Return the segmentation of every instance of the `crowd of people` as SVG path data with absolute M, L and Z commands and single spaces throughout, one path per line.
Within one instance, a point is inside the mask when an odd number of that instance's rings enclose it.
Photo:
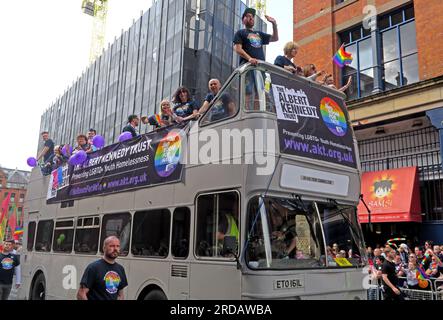
M 369 271 L 372 284 L 382 284 L 384 294 L 386 299 L 394 300 L 403 298 L 400 291 L 400 287 L 416 290 L 431 290 L 433 286 L 437 290 L 443 290 L 443 245 L 437 245 L 430 241 L 426 241 L 424 246 L 416 246 L 410 249 L 406 243 L 402 243 L 398 246 L 392 243 L 387 243 L 386 247 L 378 247 L 374 249 L 368 246 L 367 251 L 370 266 Z

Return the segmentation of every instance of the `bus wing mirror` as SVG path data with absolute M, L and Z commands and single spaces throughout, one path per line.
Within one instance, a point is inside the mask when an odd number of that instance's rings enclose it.
M 236 237 L 234 236 L 226 236 L 224 237 L 223 246 L 223 252 L 226 254 L 236 254 L 237 242 Z
M 223 255 L 232 255 L 235 259 L 237 263 L 237 269 L 240 270 L 241 268 L 241 264 L 237 255 L 237 250 L 238 246 L 237 239 L 235 236 L 226 236 L 224 237 L 223 246 Z

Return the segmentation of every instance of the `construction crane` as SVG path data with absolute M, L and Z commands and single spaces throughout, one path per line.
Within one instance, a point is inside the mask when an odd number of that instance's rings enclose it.
M 91 63 L 101 54 L 105 44 L 106 22 L 108 10 L 108 0 L 83 0 L 82 5 L 82 9 L 84 13 L 93 17 L 93 25 L 91 41 L 90 53 L 89 60 Z

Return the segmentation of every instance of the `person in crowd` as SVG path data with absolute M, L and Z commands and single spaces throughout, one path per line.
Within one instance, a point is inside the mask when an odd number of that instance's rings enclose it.
M 373 261 L 372 262 L 373 264 L 374 254 L 372 248 L 373 247 L 368 246 L 366 251 L 368 259 L 369 260 Z
M 385 259 L 384 258 L 381 254 L 381 249 L 377 248 L 374 251 L 374 256 L 372 268 L 371 267 L 370 272 L 372 275 L 372 279 L 377 280 L 377 279 L 381 279 L 382 275 L 382 266 Z
M 425 251 L 431 249 L 432 251 L 433 247 L 433 241 L 429 240 L 428 240 L 426 241 L 425 242 L 425 246 L 424 244 L 425 250 Z
M 395 250 L 388 245 L 385 248 L 384 252 L 386 256 L 386 260 L 383 262 L 382 271 L 382 280 L 384 288 L 383 296 L 385 300 L 391 301 L 395 301 L 404 300 L 404 299 L 398 286 L 398 277 L 395 270 L 395 265 L 394 261 L 395 255 Z
M 240 29 L 235 33 L 233 42 L 235 51 L 240 57 L 240 65 L 249 62 L 254 65 L 258 65 L 258 60 L 265 60 L 265 54 L 263 47 L 271 42 L 275 42 L 279 40 L 277 24 L 276 20 L 273 17 L 265 16 L 266 20 L 271 23 L 273 27 L 273 35 L 254 30 L 256 10 L 251 8 L 247 8 L 242 15 L 242 21 L 246 29 Z
M 441 249 L 440 251 L 440 246 L 436 245 L 434 245 L 433 250 L 434 254 L 437 255 L 438 258 L 442 261 L 443 261 L 443 255 Z
M 141 117 L 141 120 L 143 124 L 148 124 L 152 125 L 157 128 L 164 127 L 171 125 L 175 123 L 176 123 L 177 116 L 172 112 L 171 104 L 169 100 L 166 99 L 161 101 L 160 106 L 160 112 L 156 115 L 148 117 L 146 116 Z
M 67 156 L 63 155 L 62 151 L 63 145 L 56 145 L 54 149 L 53 166 L 53 170 L 57 169 L 59 167 L 64 165 L 69 159 Z
M 409 289 L 418 290 L 419 288 L 417 276 L 417 272 L 418 272 L 416 263 L 415 263 L 411 261 L 408 263 L 408 267 L 406 271 L 407 285 Z
M 76 138 L 77 143 L 77 147 L 74 149 L 73 153 L 75 153 L 81 150 L 85 151 L 87 153 L 91 153 L 94 151 L 91 144 L 88 143 L 88 139 L 86 135 L 82 134 L 79 134 Z
M 323 84 L 333 89 L 343 92 L 347 90 L 352 83 L 352 77 L 351 75 L 348 79 L 348 82 L 342 87 L 338 89 L 337 88 L 334 83 L 334 79 L 332 75 L 331 74 L 327 74 L 323 81 Z
M 431 262 L 429 265 L 428 269 L 426 270 L 426 274 L 433 278 L 438 278 L 440 275 L 440 271 L 439 264 L 440 260 L 438 258 L 434 253 L 431 258 Z
M 403 266 L 404 267 L 406 267 L 408 263 L 409 248 L 408 247 L 405 243 L 401 243 L 398 249 L 398 251 L 400 255 Z
M 41 134 L 44 144 L 43 149 L 41 150 L 36 158 L 38 162 L 42 157 L 44 165 L 41 170 L 43 175 L 47 175 L 51 174 L 52 166 L 52 160 L 54 156 L 54 143 L 52 139 L 50 139 L 49 134 L 47 131 L 43 131 Z
M 283 50 L 284 51 L 284 55 L 280 55 L 275 59 L 274 64 L 291 72 L 295 74 L 299 73 L 297 72 L 302 72 L 301 68 L 295 65 L 292 61 L 295 57 L 298 51 L 299 47 L 299 45 L 295 42 L 291 41 L 291 42 L 286 43 Z
M 120 253 L 120 242 L 118 238 L 114 236 L 110 236 L 104 240 L 103 247 L 104 254 L 102 258 L 88 265 L 82 277 L 77 295 L 77 300 L 123 300 L 124 298 L 123 290 L 128 284 L 124 267 L 119 264 L 115 261 Z
M 400 253 L 396 251 L 394 259 L 395 266 L 395 270 L 398 277 L 404 277 L 405 275 L 404 267 L 403 266 Z
M 337 253 L 338 255 L 340 250 L 339 247 L 337 243 L 333 243 L 332 248 L 333 253 L 336 257 Z
M 126 126 L 122 129 L 122 133 L 125 132 L 130 132 L 132 136 L 132 138 L 134 138 L 138 136 L 138 133 L 137 128 L 139 124 L 139 118 L 138 116 L 133 114 L 128 117 L 128 122 Z
M 327 255 L 327 259 L 329 264 L 332 265 L 330 264 L 335 264 L 335 260 L 334 260 L 336 256 L 334 254 L 331 247 L 329 246 L 328 245 L 326 249 Z
M 0 300 L 8 300 L 12 287 L 14 274 L 16 274 L 16 288 L 18 289 L 21 284 L 21 273 L 16 271 L 20 264 L 20 260 L 19 256 L 13 253 L 14 239 L 8 239 L 3 242 L 3 248 L 0 254 Z
M 315 81 L 317 80 L 317 78 L 325 74 L 326 73 L 324 70 L 320 71 L 317 71 L 316 66 L 313 64 L 308 64 L 303 67 L 303 76 L 310 80 Z

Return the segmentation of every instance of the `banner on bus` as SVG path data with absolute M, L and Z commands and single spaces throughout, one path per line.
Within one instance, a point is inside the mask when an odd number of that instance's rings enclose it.
M 53 171 L 50 177 L 47 195 L 47 203 L 53 203 L 119 192 L 149 186 L 180 181 L 182 176 L 182 159 L 184 151 L 184 143 L 190 125 L 179 125 L 145 134 L 131 140 L 111 145 L 88 155 L 88 159 L 81 165 L 73 166 L 68 164 Z
M 345 104 L 342 99 L 323 91 L 313 88 L 307 83 L 295 82 L 281 76 L 272 75 L 272 90 L 277 113 L 280 147 L 280 152 L 323 161 L 331 162 L 354 168 L 357 166 L 352 133 Z

